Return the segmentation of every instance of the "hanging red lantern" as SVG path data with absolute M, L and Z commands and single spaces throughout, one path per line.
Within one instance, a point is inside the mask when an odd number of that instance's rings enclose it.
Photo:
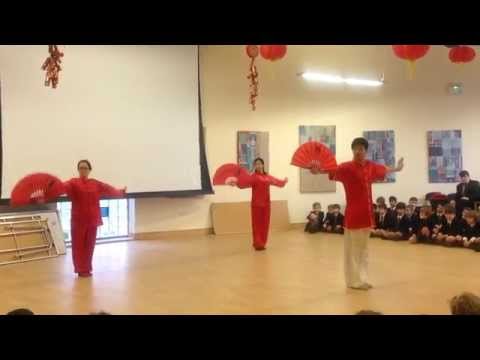
M 415 71 L 415 62 L 426 55 L 430 49 L 430 45 L 392 45 L 393 50 L 395 55 L 401 59 L 408 61 L 410 69 L 410 78 L 413 78 Z
M 267 60 L 274 61 L 278 60 L 282 58 L 286 55 L 287 49 L 287 45 L 261 45 L 260 48 L 260 53 L 263 58 Z
M 250 103 L 254 112 L 256 109 L 256 98 L 258 95 L 258 73 L 254 62 L 259 53 L 258 45 L 246 45 L 246 51 L 247 55 L 251 60 L 249 68 L 249 74 L 247 77 L 250 81 Z
M 449 52 L 449 58 L 452 63 L 460 64 L 467 63 L 473 61 L 476 56 L 476 54 L 475 50 L 471 47 L 462 45 L 463 46 L 459 46 L 452 48 Z

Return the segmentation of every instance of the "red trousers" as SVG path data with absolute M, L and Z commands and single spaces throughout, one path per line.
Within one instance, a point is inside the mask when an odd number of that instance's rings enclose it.
M 88 273 L 92 271 L 92 261 L 96 239 L 97 231 L 97 225 L 91 225 L 74 222 L 71 225 L 72 243 L 72 254 L 75 273 Z
M 261 248 L 265 247 L 268 239 L 268 235 L 270 222 L 270 205 L 264 207 L 254 206 L 251 207 L 252 228 L 253 232 L 253 246 L 256 248 Z

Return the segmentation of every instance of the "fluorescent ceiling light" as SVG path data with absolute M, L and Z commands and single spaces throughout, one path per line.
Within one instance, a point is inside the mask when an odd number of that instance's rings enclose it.
M 378 80 L 374 80 L 351 78 L 345 78 L 338 76 L 318 73 L 308 72 L 299 74 L 306 80 L 311 81 L 315 81 L 329 83 L 336 83 L 338 84 L 343 83 L 348 85 L 357 86 L 366 86 L 375 87 L 383 85 L 383 81 Z

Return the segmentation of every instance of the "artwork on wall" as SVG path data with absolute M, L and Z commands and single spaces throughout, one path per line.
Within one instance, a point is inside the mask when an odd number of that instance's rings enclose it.
M 454 183 L 459 181 L 459 173 L 462 169 L 462 135 L 461 130 L 443 130 L 441 131 L 428 131 L 427 135 L 428 147 L 428 158 L 429 180 L 430 183 Z
M 268 173 L 269 165 L 269 132 L 239 131 L 238 130 L 237 136 L 237 163 L 251 172 L 253 172 L 253 162 L 255 158 L 260 157 L 265 161 L 265 169 Z
M 367 158 L 373 161 L 387 166 L 394 167 L 395 165 L 395 147 L 394 130 L 386 130 L 384 131 L 364 131 L 364 136 L 368 141 L 369 145 Z M 387 175 L 384 181 L 379 182 L 389 182 L 387 183 L 395 182 L 395 173 L 391 173 Z
M 301 145 L 309 141 L 317 141 L 321 142 L 329 147 L 334 155 L 336 152 L 336 126 L 299 126 L 299 143 Z M 336 192 L 336 182 L 328 180 L 328 175 L 323 174 L 319 175 L 312 175 L 309 170 L 300 169 L 300 192 L 303 193 L 328 192 Z

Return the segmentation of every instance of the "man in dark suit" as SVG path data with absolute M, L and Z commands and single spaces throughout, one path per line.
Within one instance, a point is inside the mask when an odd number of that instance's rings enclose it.
M 456 200 L 457 212 L 462 213 L 463 209 L 466 207 L 474 208 L 474 202 L 480 200 L 480 182 L 470 179 L 469 171 L 462 170 L 460 174 L 461 183 L 457 185 Z

